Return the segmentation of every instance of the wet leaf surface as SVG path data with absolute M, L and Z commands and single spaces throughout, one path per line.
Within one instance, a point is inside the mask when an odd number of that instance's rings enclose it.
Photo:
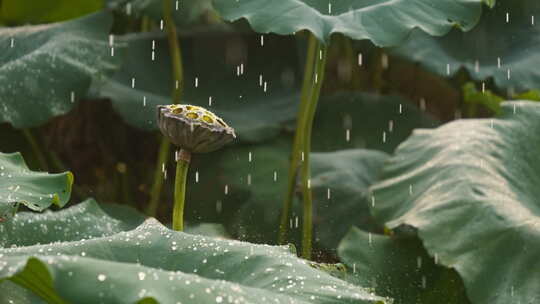
M 424 0 L 366 1 L 344 0 L 330 2 L 326 0 L 275 0 L 270 2 L 263 0 L 244 0 L 240 1 L 220 0 L 213 0 L 214 6 L 224 19 L 231 21 L 245 18 L 256 32 L 289 35 L 306 28 L 320 40 L 328 42 L 331 33 L 341 33 L 355 40 L 369 39 L 379 46 L 390 46 L 402 43 L 413 28 L 419 28 L 431 35 L 440 36 L 445 34 L 454 26 L 458 26 L 464 30 L 469 30 L 478 22 L 482 9 L 482 3 L 490 3 L 494 1 L 478 0 L 440 0 L 436 2 Z
M 70 198 L 73 181 L 73 176 L 70 171 L 58 174 L 50 174 L 43 172 L 30 171 L 19 153 L 0 153 L 0 218 L 4 221 L 14 213 L 19 203 L 35 211 L 41 211 L 49 207 L 54 204 L 60 207 L 64 206 Z M 0 238 L 6 238 L 3 232 Z
M 52 234 L 58 241 L 49 242 L 45 241 L 7 247 L 5 242 L 0 250 L 0 278 L 14 280 L 28 285 L 37 284 L 42 294 L 50 298 L 59 297 L 67 301 L 80 303 L 113 302 L 126 302 L 131 303 L 148 298 L 163 303 L 181 301 L 185 303 L 224 303 L 229 302 L 250 303 L 274 303 L 276 299 L 283 303 L 377 303 L 382 300 L 359 287 L 352 285 L 311 267 L 304 261 L 291 254 L 286 247 L 279 247 L 212 238 L 172 231 L 150 218 L 133 229 L 125 230 L 126 226 L 114 225 L 118 220 L 106 215 L 94 201 L 87 202 L 55 213 L 49 212 L 37 217 L 21 214 L 16 215 L 13 228 L 22 239 L 27 234 L 33 234 L 35 239 L 50 239 Z M 112 225 L 59 225 L 59 219 L 84 222 L 91 217 L 84 215 L 90 210 L 94 210 L 94 217 L 101 222 L 112 222 Z M 78 238 L 68 238 L 64 241 L 62 236 L 79 234 Z M 45 231 L 34 227 L 48 227 Z M 17 236 L 12 242 L 20 243 Z
M 416 227 L 425 247 L 432 256 L 438 255 L 439 264 L 456 269 L 463 280 L 472 303 L 528 303 L 538 301 L 539 287 L 538 275 L 530 270 L 537 265 L 538 240 L 540 236 L 538 217 L 538 203 L 539 189 L 536 185 L 540 182 L 537 151 L 540 144 L 537 133 L 540 128 L 540 105 L 536 102 L 516 101 L 503 103 L 501 116 L 493 119 L 469 119 L 455 121 L 433 130 L 417 130 L 400 146 L 384 168 L 381 180 L 372 187 L 375 200 L 374 216 L 381 222 L 398 231 L 407 226 Z
M 534 19 L 540 12 L 540 3 L 536 1 L 517 0 L 513 1 L 498 1 L 494 9 L 490 10 L 484 10 L 480 23 L 469 32 L 463 32 L 457 29 L 452 30 L 448 35 L 440 38 L 432 37 L 419 31 L 414 31 L 406 43 L 391 52 L 408 59 L 419 62 L 425 68 L 435 73 L 446 76 L 455 75 L 462 66 L 467 70 L 472 78 L 481 81 L 492 77 L 496 85 L 502 89 L 518 90 L 534 89 L 539 87 L 540 73 L 535 67 L 540 64 L 540 57 L 536 51 L 540 45 L 540 27 Z
M 111 49 L 107 43 L 108 35 L 112 22 L 111 13 L 100 12 L 69 21 L 45 25 L 25 26 L 9 28 L 0 28 L 0 84 L 0 122 L 7 122 L 18 128 L 34 127 L 44 123 L 51 118 L 68 112 L 80 98 L 85 96 L 92 80 L 99 80 L 116 69 L 118 56 L 111 56 Z

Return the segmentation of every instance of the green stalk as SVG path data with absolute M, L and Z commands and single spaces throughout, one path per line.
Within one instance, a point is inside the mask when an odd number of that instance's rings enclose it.
M 178 153 L 176 170 L 175 183 L 174 203 L 173 216 L 173 222 L 172 226 L 173 230 L 179 231 L 183 231 L 183 222 L 185 199 L 185 192 L 186 188 L 187 174 L 191 157 L 191 152 L 181 149 Z
M 154 173 L 154 183 L 152 186 L 150 194 L 150 202 L 146 210 L 148 215 L 154 217 L 156 217 L 159 200 L 160 197 L 164 179 L 163 174 L 161 170 L 163 165 L 167 162 L 170 149 L 170 142 L 164 137 L 160 135 L 161 139 L 160 148 L 158 153 L 158 157 L 156 161 L 156 169 Z
M 313 227 L 312 221 L 313 213 L 313 208 L 312 193 L 310 185 L 310 159 L 311 139 L 313 122 L 315 115 L 322 85 L 324 80 L 324 75 L 327 53 L 327 48 L 323 45 L 319 43 L 317 50 L 321 57 L 316 59 L 315 73 L 317 81 L 315 81 L 315 75 L 313 81 L 313 88 L 311 98 L 311 102 L 308 109 L 306 123 L 304 131 L 304 143 L 303 147 L 304 155 L 304 162 L 302 166 L 302 182 L 303 204 L 303 220 L 302 253 L 302 257 L 306 259 L 311 259 Z
M 310 33 L 308 40 L 308 44 L 302 89 L 301 94 L 296 130 L 294 138 L 291 156 L 291 160 L 288 173 L 288 185 L 287 192 L 282 209 L 279 229 L 278 244 L 285 244 L 287 239 L 288 227 L 288 223 L 290 216 L 291 208 L 296 186 L 296 181 L 299 169 L 301 165 L 301 157 L 305 123 L 306 119 L 307 111 L 311 98 L 311 94 L 313 85 L 313 71 L 314 69 L 318 43 L 316 37 Z
M 31 130 L 27 128 L 23 129 L 22 130 L 22 131 L 25 137 L 29 143 L 33 152 L 37 159 L 39 163 L 41 169 L 45 171 L 48 171 L 48 165 L 44 154 Z
M 173 84 L 172 99 L 172 103 L 179 104 L 180 102 L 183 84 L 183 66 L 180 46 L 178 41 L 176 27 L 172 15 L 172 0 L 163 0 L 163 15 L 165 28 L 167 32 L 170 54 L 172 62 Z M 166 138 L 162 137 L 155 170 L 154 181 L 150 195 L 150 202 L 147 211 L 150 216 L 156 216 L 157 207 L 161 193 L 163 182 L 163 176 L 161 172 L 161 165 L 166 162 L 168 154 L 170 150 L 170 143 Z
M 171 59 L 172 61 L 173 83 L 173 91 L 172 95 L 173 103 L 176 104 L 180 103 L 181 96 L 183 83 L 183 65 L 181 57 L 181 51 L 177 35 L 176 27 L 173 20 L 172 15 L 172 0 L 164 0 L 163 13 L 164 22 L 167 33 Z
M 147 32 L 151 30 L 151 26 L 149 17 L 144 15 L 143 15 L 141 19 L 141 32 Z

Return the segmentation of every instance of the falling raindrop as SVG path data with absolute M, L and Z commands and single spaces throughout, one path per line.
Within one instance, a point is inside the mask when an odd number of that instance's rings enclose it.
M 141 281 L 145 279 L 146 275 L 144 272 L 139 272 L 138 275 L 139 280 L 141 280 Z

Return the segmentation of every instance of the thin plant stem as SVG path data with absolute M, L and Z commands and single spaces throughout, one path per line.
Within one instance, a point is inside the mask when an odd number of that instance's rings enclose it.
M 164 0 L 163 5 L 163 14 L 164 22 L 168 38 L 169 49 L 172 62 L 173 84 L 172 103 L 176 104 L 180 103 L 181 96 L 183 84 L 183 66 L 180 46 L 177 35 L 176 27 L 173 20 L 172 15 L 172 0 Z
M 183 231 L 183 219 L 184 215 L 185 195 L 187 176 L 189 166 L 191 157 L 191 152 L 181 149 L 177 154 L 176 160 L 177 164 L 176 166 L 175 187 L 174 199 L 173 218 L 173 222 L 172 226 L 173 230 L 179 231 Z
M 49 168 L 47 163 L 46 158 L 37 141 L 37 140 L 30 129 L 24 128 L 26 129 L 22 129 L 22 131 L 25 137 L 29 143 L 33 152 L 37 159 L 39 163 L 41 169 L 47 172 Z
M 296 187 L 296 181 L 302 159 L 302 148 L 307 110 L 311 97 L 312 81 L 315 62 L 314 62 L 317 51 L 317 38 L 310 32 L 308 40 L 308 44 L 302 89 L 300 100 L 300 106 L 298 114 L 296 131 L 294 138 L 288 175 L 287 193 L 282 207 L 278 239 L 278 244 L 283 244 L 287 241 L 288 225 L 293 200 Z
M 158 153 L 158 157 L 156 161 L 156 169 L 154 173 L 154 183 L 152 186 L 150 194 L 150 202 L 148 205 L 146 212 L 149 216 L 155 217 L 157 214 L 157 210 L 163 184 L 164 178 L 162 170 L 162 166 L 167 162 L 170 150 L 170 144 L 169 140 L 162 136 L 160 136 L 160 147 Z
M 151 30 L 151 26 L 149 17 L 145 15 L 143 15 L 141 19 L 141 32 L 147 32 Z
M 173 85 L 172 96 L 172 103 L 176 104 L 180 103 L 183 85 L 183 67 L 180 44 L 178 40 L 176 28 L 172 15 L 172 0 L 163 0 L 163 15 L 165 27 L 167 32 L 170 54 L 172 62 Z M 149 216 L 156 216 L 157 207 L 161 193 L 164 178 L 161 172 L 161 166 L 166 162 L 168 154 L 170 150 L 170 141 L 163 137 L 159 140 L 161 141 L 157 159 L 154 177 L 154 183 L 150 195 L 150 202 L 147 210 Z
M 312 128 L 322 85 L 324 80 L 324 75 L 327 53 L 327 47 L 319 43 L 318 42 L 317 52 L 319 56 L 316 60 L 314 77 L 313 78 L 313 88 L 311 97 L 311 101 L 308 108 L 305 128 L 304 129 L 304 142 L 303 147 L 304 157 L 304 161 L 302 165 L 302 183 L 303 205 L 303 221 L 302 244 L 302 257 L 306 259 L 311 259 L 313 227 L 313 204 L 312 193 L 310 183 L 310 156 L 311 144 Z

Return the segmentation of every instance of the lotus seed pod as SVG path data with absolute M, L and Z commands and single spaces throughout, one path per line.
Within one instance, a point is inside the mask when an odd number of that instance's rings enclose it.
M 162 133 L 174 144 L 180 148 L 195 153 L 205 153 L 217 150 L 233 140 L 236 136 L 233 128 L 229 127 L 223 120 L 211 112 L 199 106 L 173 104 L 171 105 L 162 105 L 158 106 L 158 125 Z

